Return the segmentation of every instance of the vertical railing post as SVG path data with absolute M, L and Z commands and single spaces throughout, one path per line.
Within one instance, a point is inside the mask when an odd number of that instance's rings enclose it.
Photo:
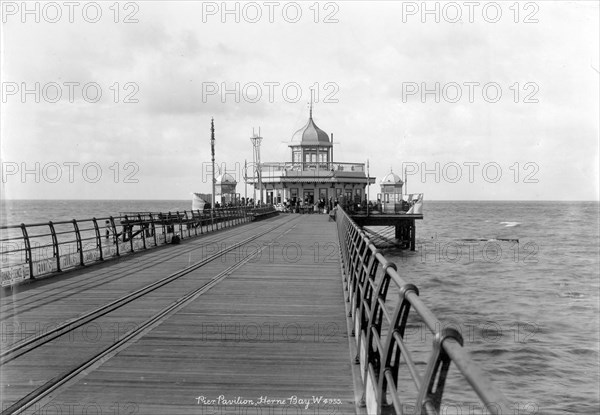
M 61 272 L 60 263 L 60 258 L 58 242 L 56 232 L 52 221 L 48 222 L 48 223 L 51 233 L 53 244 L 53 253 L 56 258 L 57 267 L 57 271 Z
M 144 222 L 142 219 L 141 214 L 138 213 L 138 219 L 140 223 L 139 225 L 141 230 L 143 246 L 144 251 L 145 250 L 147 249 L 146 242 L 146 237 L 145 233 L 146 231 L 146 227 Z
M 194 236 L 196 236 L 198 235 L 197 230 L 198 232 L 198 227 L 197 225 L 196 218 L 195 214 L 193 210 L 191 210 L 192 217 L 194 230 Z
M 202 229 L 202 222 L 203 224 L 202 215 L 203 215 L 199 208 L 198 211 L 198 216 L 200 232 L 201 236 L 203 232 Z
M 130 224 L 129 225 L 129 220 L 128 215 L 124 215 L 125 223 L 123 227 L 123 233 L 124 239 L 127 232 L 127 237 L 129 240 L 131 249 L 131 253 L 135 251 L 133 241 L 133 230 Z
M 84 264 L 83 248 L 82 243 L 81 234 L 76 219 L 73 219 L 72 222 L 74 227 L 76 239 L 77 247 L 79 253 L 80 259 L 80 265 L 83 266 Z
M 170 211 L 168 215 L 165 219 L 164 214 L 163 217 L 162 221 L 163 227 L 164 243 L 167 244 L 167 235 L 170 228 L 169 222 L 170 218 Z
M 199 209 L 198 212 L 199 212 L 200 226 L 200 233 L 201 235 L 205 232 L 203 232 L 204 215 L 203 210 L 201 213 Z
M 94 216 L 92 219 L 96 236 L 96 249 L 98 249 L 99 253 L 99 258 L 102 262 L 103 256 L 101 239 L 101 235 L 97 220 Z
M 191 233 L 190 222 L 187 212 L 187 210 L 184 210 L 184 216 L 187 230 L 188 236 L 189 237 L 191 237 Z M 192 214 L 193 216 L 193 211 Z
M 152 234 L 155 246 L 159 246 L 158 245 L 156 233 L 156 229 L 154 220 L 153 215 L 153 213 L 150 213 L 150 224 L 152 232 Z
M 421 387 L 418 393 L 417 402 L 418 409 L 420 413 L 428 413 L 432 410 L 439 413 L 442 399 L 443 392 L 451 360 L 447 353 L 443 348 L 443 342 L 447 339 L 452 339 L 463 347 L 463 338 L 460 332 L 453 328 L 444 328 L 435 335 L 432 353 L 426 369 L 426 372 L 422 380 Z
M 410 249 L 411 251 L 415 251 L 416 239 L 416 226 L 415 221 L 413 218 L 410 222 Z
M 23 236 L 25 248 L 25 256 L 26 262 L 30 263 L 29 264 L 30 274 L 30 279 L 34 279 L 33 270 L 33 265 L 31 248 L 30 241 L 25 223 L 21 223 L 21 228 Z
M 113 216 L 108 217 L 110 221 L 110 225 L 112 229 L 113 237 L 113 243 L 115 244 L 116 250 L 116 256 L 120 256 L 119 243 L 119 238 L 117 232 L 116 225 Z
M 180 238 L 183 239 L 183 231 L 182 222 L 182 218 L 179 211 L 176 211 L 177 217 L 177 219 L 179 223 L 179 230 Z
M 192 210 L 190 210 L 190 216 L 188 216 L 188 233 L 191 238 L 192 234 L 192 227 L 194 231 L 194 236 L 196 236 L 196 231 L 195 222 L 194 211 Z
M 400 289 L 399 295 L 400 301 L 396 306 L 391 320 L 389 324 L 389 330 L 384 347 L 383 353 L 384 359 L 381 366 L 380 375 L 380 379 L 378 387 L 379 392 L 382 399 L 387 396 L 388 386 L 385 374 L 387 370 L 397 383 L 400 363 L 402 358 L 409 359 L 409 356 L 403 356 L 399 344 L 397 344 L 394 333 L 397 333 L 403 340 L 411 306 L 410 302 L 406 299 L 407 293 L 412 292 L 416 295 L 419 295 L 419 289 L 413 284 L 405 284 Z M 396 393 L 396 390 L 392 390 L 391 393 Z

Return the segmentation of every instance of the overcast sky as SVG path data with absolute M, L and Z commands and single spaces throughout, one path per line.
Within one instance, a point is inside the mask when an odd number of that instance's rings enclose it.
M 599 10 L 597 1 L 563 2 L 453 2 L 428 2 L 429 13 L 424 13 L 421 2 L 264 2 L 230 2 L 228 14 L 219 2 L 155 2 L 104 3 L 80 2 L 71 8 L 63 3 L 30 3 L 28 14 L 20 2 L 2 2 L 2 197 L 20 199 L 189 199 L 192 191 L 210 192 L 210 119 L 215 118 L 217 161 L 239 178 L 245 160 L 252 161 L 252 128 L 262 128 L 262 161 L 290 161 L 289 139 L 307 120 L 311 86 L 315 86 L 314 122 L 334 138 L 335 162 L 369 162 L 371 175 L 380 180 L 390 169 L 407 174 L 409 192 L 425 192 L 425 200 L 598 200 L 599 169 Z M 371 187 L 371 195 L 380 191 L 377 185 Z

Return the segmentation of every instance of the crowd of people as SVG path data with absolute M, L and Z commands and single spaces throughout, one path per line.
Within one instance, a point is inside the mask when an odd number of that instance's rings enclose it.
M 290 213 L 313 213 L 326 214 L 332 210 L 338 203 L 337 199 L 330 198 L 327 201 L 325 198 L 321 198 L 317 201 L 313 201 L 308 198 L 298 200 L 294 199 L 285 199 L 283 203 L 283 211 Z
M 315 201 L 310 196 L 303 199 L 292 198 L 276 203 L 271 203 L 282 211 L 288 213 L 315 213 L 326 214 L 332 211 L 338 204 L 350 211 L 356 211 L 367 208 L 365 200 L 358 200 L 350 201 L 343 197 L 340 201 L 336 198 L 321 198 Z M 235 203 L 223 203 L 215 202 L 215 209 L 239 206 L 257 207 L 266 206 L 272 204 L 259 201 L 261 200 L 256 201 L 252 198 L 246 198 L 242 197 Z M 377 203 L 369 202 L 369 210 L 377 210 L 381 207 L 379 199 Z M 203 209 L 210 210 L 210 205 L 208 202 Z

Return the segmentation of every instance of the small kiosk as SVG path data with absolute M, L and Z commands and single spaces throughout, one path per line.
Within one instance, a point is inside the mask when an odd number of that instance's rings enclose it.
M 403 199 L 402 190 L 404 183 L 401 178 L 390 170 L 390 172 L 380 181 L 381 191 L 380 198 L 382 206 L 382 213 L 390 214 L 399 213 L 405 210 L 403 207 Z
M 233 176 L 229 174 L 225 173 L 217 176 L 215 186 L 215 196 L 216 202 L 220 203 L 221 207 L 228 205 L 234 205 L 238 203 L 236 190 L 237 182 Z

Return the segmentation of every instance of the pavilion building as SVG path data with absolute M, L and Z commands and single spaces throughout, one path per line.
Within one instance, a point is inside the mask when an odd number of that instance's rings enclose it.
M 350 163 L 334 161 L 333 142 L 333 133 L 330 138 L 327 133 L 318 127 L 313 120 L 311 107 L 307 123 L 293 134 L 290 146 L 291 162 L 268 162 L 260 164 L 261 180 L 256 177 L 248 177 L 248 183 L 253 185 L 258 191 L 261 187 L 266 193 L 266 203 L 283 203 L 286 199 L 293 203 L 313 204 L 322 199 L 327 202 L 345 199 L 346 202 L 360 203 L 366 199 L 366 185 L 375 183 L 375 177 L 367 177 L 364 163 Z

